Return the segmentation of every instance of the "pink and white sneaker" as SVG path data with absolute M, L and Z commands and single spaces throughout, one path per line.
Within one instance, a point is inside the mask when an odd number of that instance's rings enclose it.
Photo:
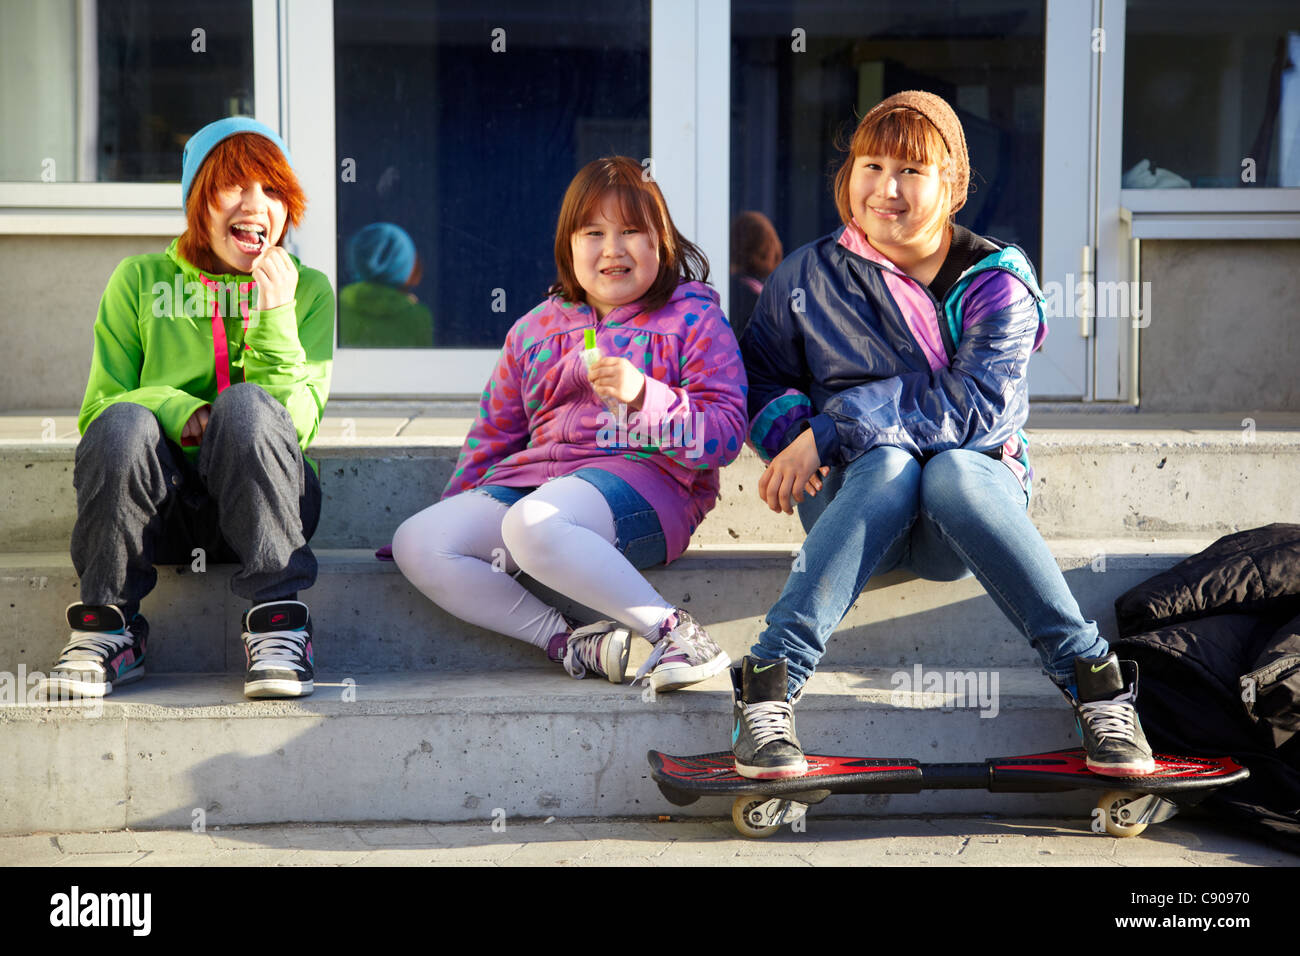
M 656 693 L 664 693 L 706 680 L 728 668 L 731 663 L 729 656 L 712 640 L 705 629 L 696 622 L 688 612 L 678 607 L 666 622 L 671 626 L 655 645 L 651 655 L 638 671 L 634 683 L 644 678 Z
M 561 650 L 557 640 L 557 652 L 561 653 L 560 659 L 567 673 L 575 679 L 582 679 L 590 673 L 605 677 L 612 683 L 621 684 L 626 671 L 630 647 L 630 631 L 615 622 L 606 620 L 572 630 L 564 642 Z

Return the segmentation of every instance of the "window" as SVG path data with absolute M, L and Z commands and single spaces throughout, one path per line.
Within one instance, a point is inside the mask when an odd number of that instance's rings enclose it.
M 1128 0 L 1126 16 L 1122 186 L 1127 189 L 1180 188 L 1300 187 L 1300 7 L 1289 0 L 1261 0 L 1228 6 L 1209 0 Z
M 23 130 L 25 134 L 0 137 L 0 183 L 156 183 L 180 181 L 180 152 L 187 138 L 203 125 L 227 115 L 251 115 L 253 107 L 252 3 L 216 4 L 192 0 L 2 0 L 4 30 L 0 32 L 0 100 L 6 131 Z
M 770 217 L 787 252 L 839 226 L 832 190 L 833 177 L 844 155 L 834 144 L 847 144 L 859 118 L 883 98 L 906 89 L 922 89 L 942 95 L 956 110 L 967 137 L 972 169 L 970 197 L 956 220 L 976 232 L 1020 244 L 1037 264 L 1040 260 L 1043 136 L 1044 6 L 1041 0 L 979 0 L 962 3 L 956 16 L 952 2 L 888 0 L 867 5 L 852 1 L 813 3 L 792 0 L 732 0 L 732 215 L 751 209 Z
M 650 0 L 596 7 L 579 0 L 493 0 L 476 5 L 334 0 L 336 153 L 342 171 L 337 188 L 337 256 L 340 293 L 340 347 L 498 348 L 514 320 L 540 301 L 555 278 L 554 231 L 563 191 L 582 164 L 606 154 L 649 157 Z M 356 269 L 358 234 L 375 222 L 401 228 L 418 258 L 419 268 L 406 276 L 375 276 Z M 405 244 L 390 228 L 387 238 Z

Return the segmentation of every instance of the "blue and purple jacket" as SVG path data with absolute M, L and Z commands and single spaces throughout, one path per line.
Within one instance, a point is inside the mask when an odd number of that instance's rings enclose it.
M 806 427 L 812 428 L 822 465 L 843 466 L 879 445 L 897 446 L 924 460 L 946 449 L 967 448 L 998 456 L 1016 476 L 1029 498 L 1033 477 L 1022 427 L 1028 417 L 1027 364 L 1047 334 L 1042 293 L 1028 259 L 1018 247 L 984 239 L 992 251 L 963 273 L 940 304 L 926 286 L 906 275 L 868 243 L 858 226 L 852 224 L 793 252 L 768 279 L 740 344 L 749 381 L 750 442 L 765 461 L 775 456 Z

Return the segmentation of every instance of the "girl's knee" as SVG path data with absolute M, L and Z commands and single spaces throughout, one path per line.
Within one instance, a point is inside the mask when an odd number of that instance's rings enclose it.
M 952 449 L 937 454 L 925 464 L 920 477 L 920 488 L 922 503 L 926 508 L 968 498 L 970 494 L 987 481 L 987 463 L 993 460 L 977 452 L 964 449 Z
M 391 544 L 393 557 L 400 570 L 409 577 L 413 573 L 417 573 L 440 560 L 458 556 L 453 548 L 447 547 L 447 531 L 444 510 L 438 503 L 406 519 L 394 533 Z
M 915 513 L 919 506 L 922 469 L 910 453 L 893 446 L 879 446 L 848 465 L 835 498 L 846 495 L 866 509 L 878 510 L 886 501 L 890 510 L 910 510 Z
M 423 550 L 422 542 L 427 539 L 427 528 L 423 527 L 423 520 L 429 509 L 406 519 L 394 533 L 391 543 L 392 556 L 399 569 L 409 576 L 408 570 L 414 566 Z
M 80 441 L 78 450 L 85 452 L 106 449 L 120 455 L 129 456 L 155 448 L 163 435 L 155 413 L 141 405 L 129 402 L 117 402 L 105 408 L 87 428 Z
M 863 463 L 870 471 L 871 480 L 883 488 L 891 489 L 902 495 L 918 493 L 922 477 L 922 468 L 912 454 L 895 446 L 879 446 L 863 456 L 868 460 Z
M 510 507 L 502 520 L 501 531 L 503 542 L 520 567 L 526 569 L 534 560 L 544 560 L 550 543 L 563 520 L 561 514 L 550 504 L 524 497 Z
M 244 382 L 233 384 L 220 393 L 212 404 L 211 418 L 205 440 L 211 435 L 214 440 L 233 436 L 240 446 L 246 446 L 251 435 L 259 438 L 279 434 L 296 441 L 293 421 L 286 408 L 277 401 L 264 389 L 254 383 Z

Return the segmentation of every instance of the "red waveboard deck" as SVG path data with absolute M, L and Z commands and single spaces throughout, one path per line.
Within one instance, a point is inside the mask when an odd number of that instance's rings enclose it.
M 808 773 L 802 776 L 775 780 L 756 780 L 740 776 L 735 770 L 733 755 L 730 751 L 689 756 L 676 756 L 650 751 L 648 756 L 652 769 L 652 776 L 669 801 L 683 805 L 693 802 L 700 796 L 711 795 L 739 796 L 747 794 L 780 795 L 817 790 L 833 792 L 919 792 L 922 775 L 920 763 L 912 758 L 868 758 L 806 754 Z M 851 790 L 856 785 L 867 789 Z
M 1156 768 L 1152 775 L 1133 777 L 1104 776 L 1087 769 L 1082 748 L 1029 755 L 989 759 L 983 762 L 923 764 L 911 758 L 894 758 L 806 755 L 809 769 L 806 775 L 775 780 L 755 780 L 737 775 L 730 751 L 679 757 L 650 750 L 648 757 L 656 783 L 670 801 L 683 806 L 703 796 L 782 795 L 818 792 L 819 800 L 835 793 L 910 793 L 941 789 L 986 789 L 993 792 L 1048 792 L 1084 789 L 1140 791 L 1146 793 L 1171 793 L 1212 789 L 1245 779 L 1250 772 L 1228 757 L 1202 758 L 1155 754 Z
M 1031 755 L 991 759 L 987 761 L 991 774 L 993 791 L 1014 792 L 1036 781 L 1060 783 L 1055 789 L 1088 788 L 1114 790 L 1130 789 L 1153 793 L 1171 793 L 1218 787 L 1237 782 L 1249 776 L 1249 771 L 1229 757 L 1203 758 L 1154 753 L 1155 768 L 1153 774 L 1137 776 L 1114 776 L 1098 774 L 1086 768 L 1086 753 L 1081 748 Z

